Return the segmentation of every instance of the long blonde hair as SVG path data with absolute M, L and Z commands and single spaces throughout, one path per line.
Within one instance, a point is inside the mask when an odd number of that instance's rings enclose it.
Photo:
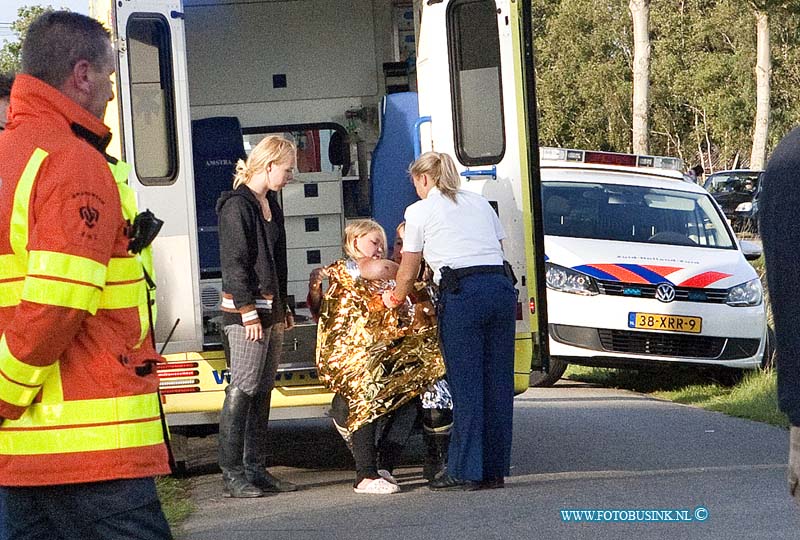
M 461 183 L 454 161 L 448 154 L 430 151 L 423 154 L 414 162 L 409 166 L 409 173 L 413 178 L 426 173 L 443 195 L 456 202 L 456 195 Z
M 349 222 L 345 228 L 343 246 L 346 255 L 354 259 L 359 259 L 365 256 L 357 248 L 355 244 L 357 239 L 367 234 L 374 232 L 378 232 L 381 237 L 383 254 L 387 253 L 387 240 L 385 232 L 382 226 L 377 222 L 371 219 L 357 219 Z
M 270 164 L 282 162 L 288 159 L 295 158 L 296 154 L 296 147 L 293 142 L 279 135 L 270 135 L 261 140 L 252 150 L 247 160 L 238 160 L 235 171 L 233 183 L 233 189 L 249 182 L 254 174 L 262 170 L 267 168 Z

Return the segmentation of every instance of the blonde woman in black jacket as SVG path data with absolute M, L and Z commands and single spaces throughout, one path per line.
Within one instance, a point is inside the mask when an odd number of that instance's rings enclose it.
M 219 437 L 219 463 L 223 473 L 225 496 L 241 498 L 260 497 L 266 492 L 295 491 L 297 486 L 272 476 L 266 469 L 266 444 L 271 392 L 280 358 L 284 331 L 294 327 L 293 316 L 286 303 L 287 287 L 286 237 L 282 211 L 277 202 L 277 193 L 292 179 L 296 164 L 296 147 L 292 142 L 279 136 L 269 136 L 262 140 L 252 151 L 247 160 L 238 162 L 232 191 L 223 194 L 217 204 L 222 275 L 224 332 L 229 345 L 230 382 L 220 416 Z

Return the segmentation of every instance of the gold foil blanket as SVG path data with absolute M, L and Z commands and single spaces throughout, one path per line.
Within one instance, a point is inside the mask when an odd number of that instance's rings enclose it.
M 424 391 L 427 385 L 442 377 L 445 369 L 438 342 L 437 328 L 432 307 L 429 302 L 414 304 L 409 302 L 395 309 L 386 309 L 379 294 L 391 284 L 386 281 L 360 279 L 355 261 L 339 260 L 328 268 L 329 286 L 323 297 L 320 314 L 317 339 L 317 364 L 320 380 L 329 388 L 345 397 L 350 404 L 348 428 L 351 432 L 383 415 L 395 410 Z

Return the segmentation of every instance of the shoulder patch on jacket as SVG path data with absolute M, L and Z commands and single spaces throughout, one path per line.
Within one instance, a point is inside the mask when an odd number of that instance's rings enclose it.
M 71 241 L 78 244 L 96 241 L 98 238 L 97 229 L 103 220 L 107 220 L 111 217 L 108 213 L 105 198 L 91 190 L 69 192 L 64 201 L 62 211 L 64 218 L 62 222 L 65 235 Z

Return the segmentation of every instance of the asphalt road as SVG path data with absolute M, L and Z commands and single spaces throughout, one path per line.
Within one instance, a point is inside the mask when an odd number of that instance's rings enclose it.
M 273 473 L 302 485 L 300 491 L 244 501 L 221 498 L 221 477 L 215 463 L 216 439 L 191 439 L 189 466 L 197 510 L 178 533 L 181 539 L 240 539 L 370 539 L 608 539 L 794 539 L 800 537 L 800 513 L 786 493 L 786 469 L 788 434 L 786 430 L 654 399 L 636 393 L 563 383 L 552 389 L 531 389 L 516 398 L 512 474 L 503 490 L 437 493 L 427 490 L 419 472 L 423 449 L 420 436 L 411 439 L 406 464 L 397 472 L 404 492 L 388 496 L 355 495 L 352 491 L 352 463 L 342 441 L 326 419 L 273 422 Z M 561 509 L 620 510 L 687 510 L 692 522 L 564 522 Z M 636 517 L 623 511 L 616 518 Z

